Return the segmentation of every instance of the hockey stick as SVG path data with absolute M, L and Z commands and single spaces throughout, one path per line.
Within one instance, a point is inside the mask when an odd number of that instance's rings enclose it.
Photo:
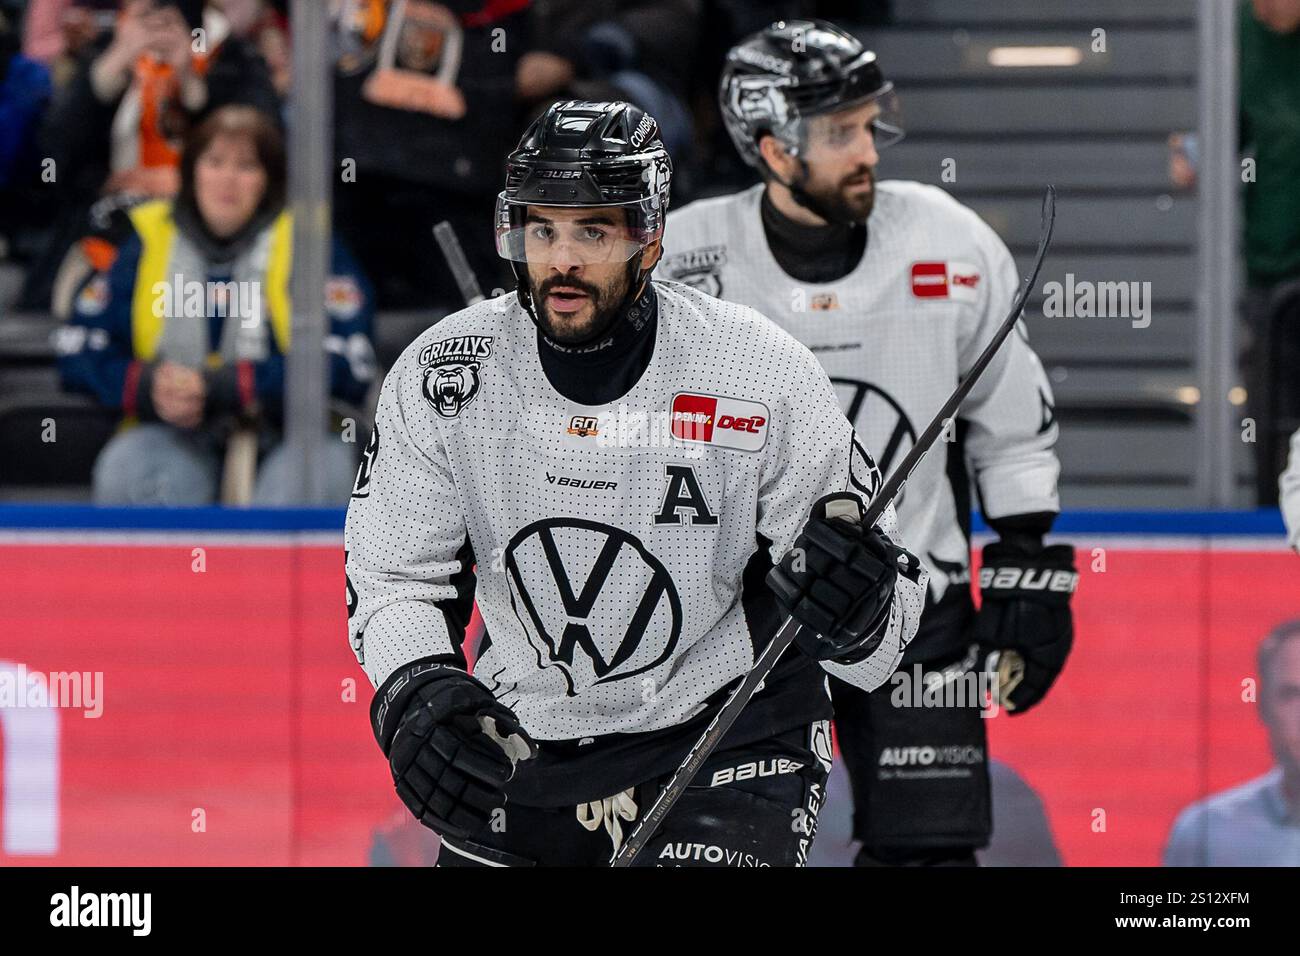
M 729 729 L 795 637 L 800 628 L 793 618 L 787 618 L 741 683 L 728 698 L 611 861 L 613 867 L 629 867 Z M 1055 189 L 1049 185 L 1043 199 L 1041 232 L 1032 271 L 1016 298 L 1007 317 L 961 382 L 868 505 L 861 521 L 867 527 L 872 527 L 901 490 L 911 473 L 936 440 L 1021 317 L 1025 304 L 1035 285 L 1051 240 L 1055 213 Z M 831 512 L 831 507 L 842 502 L 830 502 L 827 517 L 842 516 Z M 851 503 L 845 503 L 851 511 L 856 512 Z
M 472 306 L 485 298 L 474 273 L 469 264 L 452 226 L 448 221 L 441 221 L 433 227 L 434 236 L 442 251 L 454 278 L 467 304 Z

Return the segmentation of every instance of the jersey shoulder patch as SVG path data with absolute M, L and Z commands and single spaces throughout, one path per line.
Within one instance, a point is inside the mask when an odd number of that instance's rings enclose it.
M 720 298 L 723 292 L 722 273 L 727 261 L 728 250 L 725 244 L 714 244 L 695 248 L 665 256 L 661 267 L 664 275 L 671 280 L 687 285 L 713 297 Z
M 662 274 L 668 278 L 691 286 L 709 295 L 720 298 L 725 295 L 723 276 L 730 257 L 737 255 L 735 238 L 745 226 L 744 220 L 750 207 L 755 204 L 759 186 L 739 193 L 699 200 L 669 215 L 665 233 L 665 255 L 661 266 Z
M 484 384 L 483 379 L 491 364 L 506 361 L 517 347 L 518 328 L 523 317 L 514 292 L 467 307 L 445 317 L 423 332 L 403 351 L 390 374 L 400 374 L 418 381 L 420 394 L 430 410 L 441 420 L 455 420 L 479 396 Z

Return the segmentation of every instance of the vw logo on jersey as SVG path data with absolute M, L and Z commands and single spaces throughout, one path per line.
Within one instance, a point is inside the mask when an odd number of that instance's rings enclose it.
M 516 533 L 504 551 L 505 564 L 514 610 L 534 646 L 542 668 L 556 667 L 562 672 L 570 697 L 598 684 L 628 679 L 657 667 L 669 658 L 680 638 L 682 615 L 681 599 L 667 569 L 637 537 L 620 528 L 587 519 L 562 517 L 533 522 Z
M 888 475 L 915 444 L 918 436 L 913 424 L 900 403 L 884 389 L 862 380 L 831 377 L 847 417 L 860 434 L 866 435 L 876 453 L 876 462 L 881 472 Z M 906 493 L 901 493 L 895 503 L 896 507 L 900 505 Z

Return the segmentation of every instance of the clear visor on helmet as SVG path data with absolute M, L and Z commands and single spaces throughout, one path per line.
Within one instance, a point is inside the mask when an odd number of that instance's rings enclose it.
M 508 199 L 503 192 L 497 197 L 496 246 L 500 257 L 514 262 L 565 266 L 628 262 L 662 233 L 662 216 L 658 197 L 597 206 L 548 206 Z
M 889 84 L 876 93 L 827 113 L 817 115 L 804 120 L 808 153 L 841 154 L 860 148 L 865 137 L 870 137 L 875 150 L 880 150 L 899 141 L 904 135 L 898 98 Z

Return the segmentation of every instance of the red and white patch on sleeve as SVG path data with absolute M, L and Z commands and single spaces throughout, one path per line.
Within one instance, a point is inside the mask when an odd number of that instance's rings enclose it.
M 717 445 L 745 451 L 758 451 L 765 445 L 770 417 L 768 410 L 762 403 L 725 397 L 694 393 L 676 393 L 671 404 L 671 429 L 673 436 L 683 441 Z
M 955 261 L 921 261 L 912 264 L 910 273 L 912 293 L 917 298 L 942 298 L 956 301 L 969 302 L 977 300 L 981 277 L 976 267 L 971 263 Z

